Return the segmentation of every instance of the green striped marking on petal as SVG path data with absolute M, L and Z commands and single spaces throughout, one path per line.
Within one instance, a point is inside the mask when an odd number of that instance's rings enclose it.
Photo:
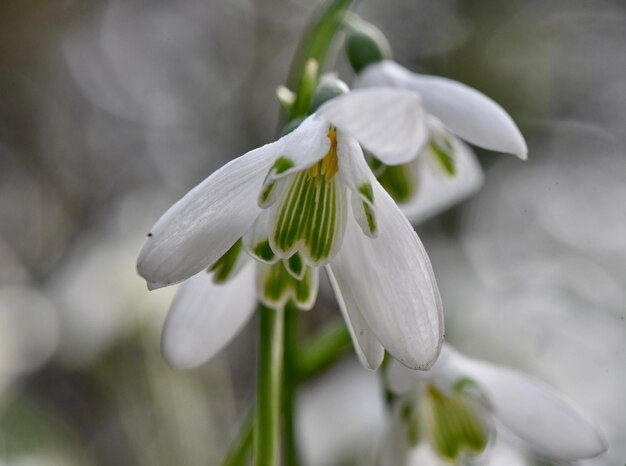
M 300 309 L 307 310 L 313 306 L 317 293 L 317 270 L 303 264 L 303 271 L 301 279 L 295 278 L 287 269 L 285 261 L 279 261 L 271 265 L 260 266 L 259 272 L 257 276 L 257 287 L 260 301 L 269 307 L 280 308 L 284 306 L 289 300 L 293 300 L 294 304 Z
M 225 253 L 207 269 L 213 273 L 213 279 L 215 283 L 223 283 L 227 281 L 237 269 L 236 267 L 243 245 L 241 237 L 232 245 L 226 253 Z
M 461 454 L 467 453 L 476 455 L 482 452 L 486 448 L 489 437 L 489 431 L 487 423 L 483 419 L 478 406 L 472 402 L 471 398 L 462 394 L 456 393 L 449 395 L 443 393 L 432 385 L 427 388 L 422 405 L 422 412 L 427 435 L 433 449 L 439 456 L 448 460 L 456 461 Z
M 342 226 L 343 205 L 345 193 L 335 177 L 338 168 L 336 151 L 331 144 L 329 152 L 324 158 L 311 167 L 296 174 L 278 206 L 274 228 L 271 236 L 273 249 L 282 257 L 289 257 L 298 251 L 312 263 L 319 264 L 328 262 L 337 242 L 343 238 L 338 233 Z
M 456 164 L 453 156 L 454 152 L 454 148 L 447 137 L 443 141 L 443 146 L 432 140 L 430 141 L 429 148 L 435 156 L 435 159 L 446 174 L 453 177 L 456 176 Z
M 406 402 L 402 405 L 400 414 L 402 421 L 406 424 L 406 429 L 407 441 L 410 446 L 415 447 L 419 443 L 420 439 L 420 432 L 419 419 L 412 403 L 410 402 Z
M 377 179 L 394 200 L 399 203 L 404 203 L 409 201 L 417 194 L 419 185 L 419 177 L 416 169 L 413 165 L 414 161 L 406 164 L 391 166 L 385 166 L 384 170 L 381 170 L 379 175 L 377 175 Z
M 372 186 L 370 182 L 366 182 L 361 184 L 358 188 L 358 190 L 362 197 L 368 201 L 361 201 L 363 212 L 367 225 L 369 231 L 371 236 L 375 236 L 377 232 L 377 226 L 376 217 L 373 209 L 374 201 L 374 195 Z

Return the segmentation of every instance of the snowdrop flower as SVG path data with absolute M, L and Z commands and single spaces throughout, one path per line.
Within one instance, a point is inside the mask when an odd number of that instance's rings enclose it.
M 419 150 L 401 153 L 396 158 L 383 160 L 373 151 L 372 165 L 379 181 L 400 205 L 411 221 L 417 222 L 422 221 L 472 194 L 481 187 L 483 179 L 482 171 L 473 151 L 460 140 L 491 150 L 513 154 L 524 160 L 527 156 L 527 146 L 518 128 L 503 108 L 483 94 L 459 82 L 445 78 L 414 73 L 391 60 L 390 47 L 382 33 L 372 25 L 352 17 L 350 24 L 352 30 L 346 44 L 348 56 L 357 75 L 354 86 L 360 88 L 383 86 L 408 90 L 420 94 L 425 112 L 424 124 L 420 131 L 421 142 Z
M 343 95 L 328 100 L 294 130 L 277 141 L 251 151 L 225 165 L 193 189 L 165 213 L 152 228 L 138 258 L 138 270 L 152 289 L 180 282 L 210 267 L 218 281 L 228 280 L 239 269 L 248 267 L 221 288 L 221 296 L 209 285 L 203 296 L 184 291 L 178 302 L 195 301 L 198 307 L 205 303 L 207 317 L 190 305 L 185 312 L 176 303 L 165 330 L 166 352 L 173 335 L 180 340 L 192 340 L 186 332 L 200 328 L 194 322 L 202 321 L 208 332 L 200 339 L 215 347 L 201 351 L 205 357 L 212 354 L 241 327 L 250 315 L 253 300 L 250 293 L 256 280 L 259 300 L 278 308 L 291 298 L 302 308 L 311 308 L 317 290 L 317 267 L 325 266 L 353 339 L 358 355 L 366 367 L 376 369 L 382 361 L 385 348 L 403 364 L 416 369 L 431 367 L 439 352 L 443 335 L 442 306 L 429 259 L 418 237 L 395 203 L 372 174 L 365 160 L 360 144 L 388 163 L 399 153 L 412 150 L 417 146 L 423 117 L 418 95 L 407 91 L 390 89 L 365 89 L 346 93 L 347 85 L 337 83 Z M 256 265 L 244 265 L 243 251 L 256 260 Z M 242 300 L 232 307 L 232 299 Z
M 604 439 L 574 408 L 539 381 L 521 372 L 465 357 L 446 345 L 437 363 L 427 372 L 411 371 L 392 362 L 388 374 L 388 381 L 391 391 L 398 396 L 395 406 L 395 415 L 390 438 L 395 444 L 386 450 L 386 455 L 394 455 L 393 464 L 405 464 L 407 453 L 420 444 L 427 443 L 440 458 L 454 462 L 479 455 L 486 449 L 498 429 L 514 434 L 529 451 L 553 461 L 573 461 L 597 456 L 607 448 Z

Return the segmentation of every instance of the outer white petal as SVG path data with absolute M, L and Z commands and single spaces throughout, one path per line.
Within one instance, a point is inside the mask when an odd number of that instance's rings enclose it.
M 529 443 L 531 448 L 553 460 L 572 461 L 596 456 L 606 450 L 607 446 L 604 439 L 594 427 L 572 406 L 555 394 L 553 390 L 538 380 L 526 374 L 510 369 L 463 357 L 457 353 L 450 361 L 451 368 L 462 372 L 478 384 L 494 408 L 494 415 L 514 433 Z
M 335 126 L 351 134 L 366 148 L 387 165 L 406 163 L 416 157 L 419 150 L 425 143 L 428 136 L 423 112 L 419 96 L 412 92 L 400 89 L 384 88 L 372 88 L 355 90 L 326 102 L 317 112 L 317 116 L 331 122 Z
M 422 157 L 413 163 L 419 163 L 419 177 L 418 192 L 407 204 L 400 204 L 400 207 L 411 223 L 416 224 L 431 218 L 474 194 L 483 185 L 484 177 L 482 169 L 472 150 L 465 144 L 456 138 L 451 138 L 455 151 L 455 161 L 456 173 L 454 177 L 440 172 L 430 165 Z
M 280 154 L 283 146 L 283 139 L 254 150 L 230 162 L 215 172 L 188 193 L 168 210 L 163 215 L 152 228 L 139 254 L 137 269 L 140 275 L 145 278 L 150 289 L 157 288 L 177 283 L 197 273 L 214 262 L 229 249 L 232 244 L 248 230 L 261 211 L 257 203 L 257 197 L 264 177 L 275 158 Z
M 211 358 L 227 345 L 248 321 L 255 309 L 256 297 L 254 283 L 256 264 L 251 259 L 239 274 L 224 284 L 215 284 L 208 273 L 202 272 L 188 279 L 181 287 L 172 305 L 165 323 L 162 338 L 162 350 L 166 359 L 175 367 L 188 368 L 199 366 Z
M 362 315 L 378 339 L 393 357 L 408 367 L 416 369 L 428 369 L 436 361 L 443 339 L 443 319 L 441 299 L 429 259 L 416 233 L 394 202 L 378 182 L 374 180 L 373 185 L 377 206 L 379 236 L 373 239 L 366 237 L 354 222 L 348 222 L 343 247 L 331 263 L 331 268 L 346 306 L 353 307 Z
M 335 293 L 336 298 L 352 339 L 355 350 L 362 365 L 366 368 L 372 370 L 376 370 L 382 362 L 384 357 L 384 349 L 364 319 L 359 312 L 357 307 L 351 302 L 347 305 L 330 267 L 325 267 L 329 281 Z M 348 295 L 346 299 L 351 299 Z
M 527 145 L 519 130 L 509 115 L 501 106 L 485 95 L 466 85 L 450 79 L 413 73 L 392 61 L 385 61 L 366 68 L 360 81 L 361 85 L 380 83 L 387 81 L 400 88 L 413 90 L 421 95 L 424 109 L 441 120 L 443 124 L 455 134 L 471 143 L 491 150 L 514 154 L 525 160 L 527 156 Z M 366 76 L 369 72 L 374 76 Z

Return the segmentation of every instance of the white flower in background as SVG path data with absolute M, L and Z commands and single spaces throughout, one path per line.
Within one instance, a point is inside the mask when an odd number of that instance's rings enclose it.
M 275 142 L 249 152 L 225 165 L 192 190 L 164 214 L 153 227 L 139 255 L 138 270 L 151 289 L 174 284 L 210 268 L 218 280 L 226 279 L 243 266 L 241 250 L 257 260 L 257 287 L 261 302 L 279 307 L 291 297 L 303 308 L 311 307 L 317 291 L 317 267 L 325 266 L 362 362 L 371 369 L 380 366 L 385 349 L 403 364 L 413 368 L 427 369 L 437 359 L 443 336 L 443 323 L 440 297 L 429 260 L 418 237 L 393 200 L 376 180 L 366 163 L 359 142 L 386 163 L 396 160 L 397 154 L 415 150 L 423 132 L 423 117 L 418 95 L 407 91 L 390 89 L 364 89 L 345 94 L 328 101 L 290 133 Z M 250 314 L 251 296 L 243 297 L 252 288 L 253 272 L 242 271 L 237 281 L 224 284 L 219 299 L 208 289 L 202 310 L 186 305 L 185 311 L 179 303 L 196 300 L 198 307 L 203 303 L 184 290 L 172 312 L 165 330 L 165 350 L 176 346 L 168 335 L 176 335 L 181 344 L 198 337 L 198 345 L 216 345 L 209 351 L 204 346 L 203 355 L 211 354 L 244 324 Z M 227 295 L 245 301 L 232 307 Z M 223 343 L 204 343 L 219 334 Z M 207 333 L 201 333 L 196 321 L 202 321 Z M 227 314 L 229 318 L 217 320 L 216 316 Z M 223 332 L 221 325 L 229 327 L 229 332 Z
M 525 160 L 527 156 L 527 146 L 518 128 L 504 109 L 485 95 L 461 83 L 445 78 L 413 73 L 389 59 L 391 55 L 389 44 L 377 28 L 359 19 L 351 18 L 350 23 L 352 29 L 346 44 L 348 56 L 357 74 L 354 87 L 389 87 L 409 90 L 420 95 L 425 113 L 425 131 L 421 132 L 422 141 L 419 149 L 412 152 L 399 153 L 396 158 L 383 160 L 372 150 L 374 158 L 371 162 L 378 178 L 383 186 L 401 206 L 411 221 L 418 222 L 426 219 L 474 193 L 482 185 L 483 174 L 475 155 L 460 139 L 490 150 L 514 154 Z
M 496 431 L 503 430 L 514 435 L 529 452 L 552 461 L 573 461 L 594 457 L 606 450 L 607 446 L 602 436 L 579 412 L 540 381 L 519 371 L 464 357 L 446 344 L 439 359 L 429 372 L 412 371 L 392 362 L 388 374 L 388 381 L 391 391 L 396 395 L 394 417 L 384 454 L 386 464 L 400 465 L 406 464 L 407 456 L 412 449 L 427 444 L 438 457 L 449 462 L 461 461 L 483 454 L 488 458 L 488 445 L 495 437 Z

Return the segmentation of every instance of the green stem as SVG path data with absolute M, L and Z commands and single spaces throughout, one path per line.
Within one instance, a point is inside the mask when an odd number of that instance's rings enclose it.
M 349 333 L 344 323 L 340 321 L 327 326 L 313 341 L 307 344 L 300 351 L 296 351 L 298 310 L 288 309 L 285 319 L 284 353 L 285 359 L 285 379 L 283 399 L 283 409 L 285 436 L 285 459 L 288 466 L 297 465 L 299 458 L 295 433 L 295 394 L 298 385 L 325 371 L 346 354 L 351 347 L 351 341 Z M 242 427 L 238 437 L 234 442 L 222 466 L 243 466 L 247 464 L 249 452 L 252 446 L 253 428 L 256 418 L 256 412 L 254 409 Z
M 288 121 L 307 114 L 311 96 L 314 89 L 311 89 L 305 71 L 308 59 L 315 59 L 319 65 L 320 70 L 322 70 L 329 51 L 337 33 L 341 29 L 346 12 L 353 0 L 334 0 L 325 5 L 323 11 L 308 29 L 299 45 L 291 65 L 286 85 L 296 93 L 296 101 L 288 115 L 282 114 L 280 128 Z
M 342 320 L 329 325 L 311 342 L 309 343 L 299 352 L 297 364 L 300 382 L 308 380 L 316 376 L 331 366 L 345 354 L 352 346 L 351 338 L 348 329 Z
M 280 310 L 275 310 L 259 305 L 259 356 L 257 382 L 257 400 L 256 421 L 254 431 L 254 445 L 253 462 L 254 466 L 278 466 L 280 458 L 280 428 L 281 394 L 283 370 L 283 354 L 284 312 Z
M 248 463 L 250 452 L 253 442 L 253 434 L 255 417 L 253 409 L 246 419 L 237 437 L 231 446 L 227 455 L 222 464 L 222 466 L 246 466 Z
M 300 464 L 296 429 L 296 395 L 298 380 L 298 361 L 297 357 L 298 345 L 298 330 L 297 326 L 298 322 L 299 311 L 290 301 L 285 308 L 285 329 L 284 356 L 285 372 L 283 388 L 283 416 L 284 450 L 285 464 L 288 466 L 297 466 Z

